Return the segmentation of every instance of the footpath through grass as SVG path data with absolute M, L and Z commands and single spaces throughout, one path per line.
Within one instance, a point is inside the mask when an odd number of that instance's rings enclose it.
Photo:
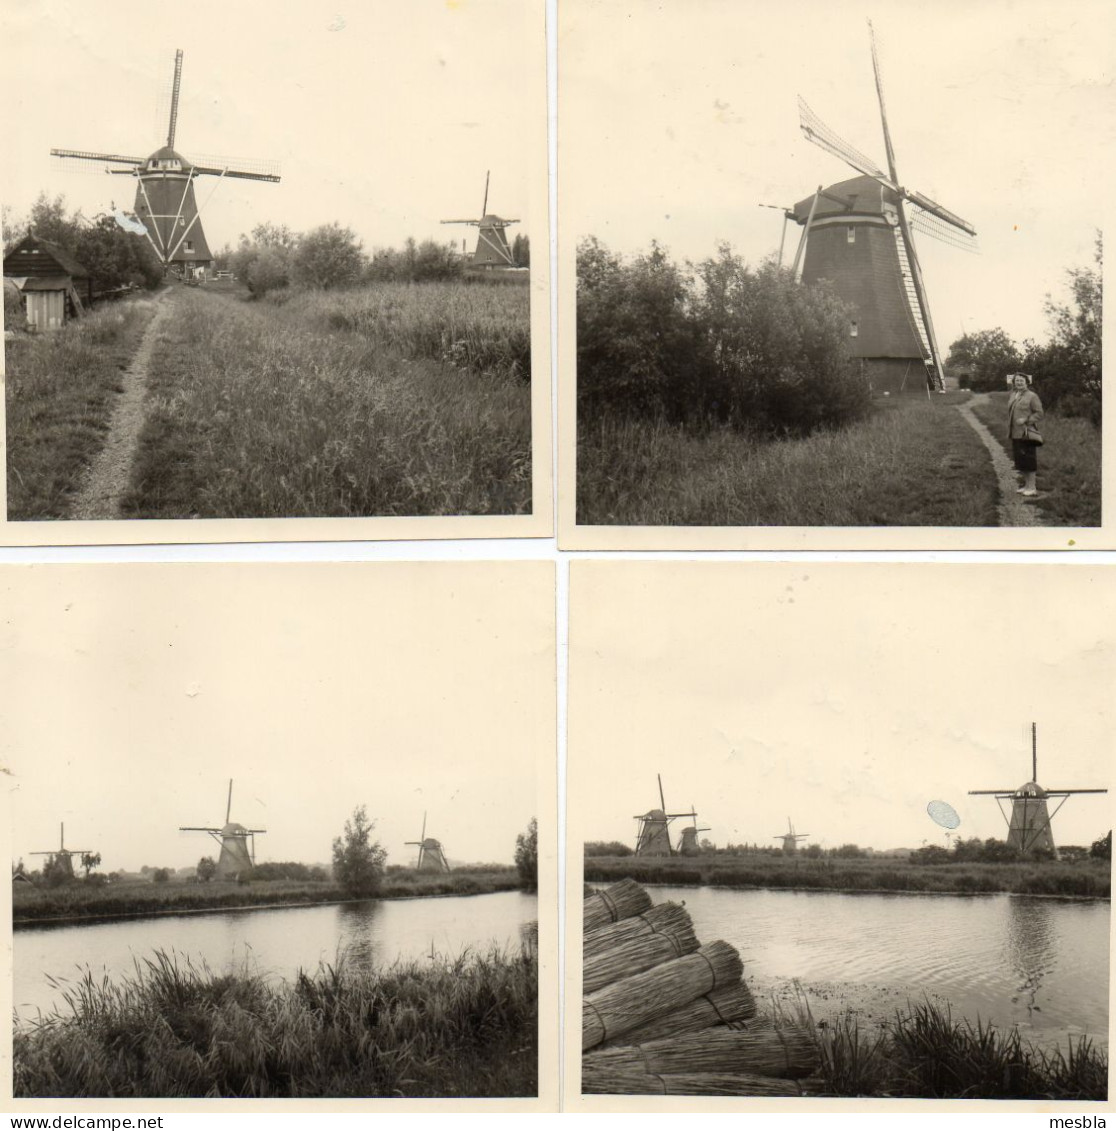
M 531 495 L 530 387 L 511 372 L 471 372 L 446 361 L 410 358 L 357 323 L 347 329 L 349 303 L 339 295 L 334 326 L 311 301 L 249 303 L 198 289 L 178 291 L 174 316 L 159 335 L 151 367 L 147 411 L 131 487 L 121 506 L 127 518 L 325 517 L 395 515 L 517 514 L 529 512 Z
M 912 864 L 902 859 L 881 857 L 811 859 L 798 855 L 786 857 L 758 853 L 739 857 L 685 858 L 588 857 L 583 867 L 586 882 L 611 882 L 627 876 L 641 883 L 812 890 L 911 892 L 935 892 L 961 894 L 1008 892 L 1018 894 L 1109 898 L 1111 878 L 1109 861 L 1002 863 L 968 863 Z
M 1085 419 L 1048 413 L 1040 426 L 1045 441 L 1038 454 L 1039 471 L 1037 481 L 1042 496 L 1038 501 L 1046 524 L 1085 527 L 1101 525 L 1101 433 L 1099 428 Z M 1011 444 L 1007 437 L 1006 419 L 1009 392 L 997 392 L 973 399 L 971 404 L 975 413 L 1010 456 Z
M 74 883 L 52 888 L 20 884 L 13 887 L 13 922 L 16 927 L 57 919 L 79 920 L 216 910 L 235 907 L 258 907 L 346 901 L 349 897 L 332 881 L 301 881 L 281 880 L 240 883 L 216 880 L 206 883 L 184 883 L 180 881 L 161 883 L 120 881 L 109 884 Z M 479 895 L 518 889 L 521 885 L 515 868 L 428 874 L 402 870 L 387 873 L 376 898 L 385 899 L 458 895 Z
M 73 495 L 84 471 L 104 442 L 120 381 L 156 308 L 151 298 L 133 298 L 102 307 L 54 332 L 16 335 L 5 343 L 6 363 L 7 508 L 9 521 L 66 518 Z
M 948 402 L 898 398 L 878 403 L 870 419 L 838 431 L 821 432 L 807 438 L 781 441 L 755 440 L 724 427 L 698 434 L 665 424 L 610 420 L 578 422 L 577 519 L 582 524 L 717 526 L 996 526 L 997 487 L 988 456 L 980 438 Z
M 226 1097 L 504 1097 L 537 1095 L 538 979 L 535 956 L 498 953 L 409 963 L 366 974 L 327 965 L 311 976 L 300 972 L 294 983 L 275 983 L 256 973 L 217 974 L 161 952 L 139 963 L 134 976 L 122 981 L 97 980 L 89 973 L 69 991 L 65 1007 L 14 1034 L 14 1094 L 19 1097 Z

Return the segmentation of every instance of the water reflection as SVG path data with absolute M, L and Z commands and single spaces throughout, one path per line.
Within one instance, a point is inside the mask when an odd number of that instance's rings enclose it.
M 1010 999 L 1027 1009 L 1029 1019 L 1033 1021 L 1033 1013 L 1042 1009 L 1039 1002 L 1044 980 L 1055 971 L 1057 963 L 1057 943 L 1051 901 L 1021 898 L 1009 900 L 1005 949 L 1007 961 L 1017 981 L 1016 994 Z

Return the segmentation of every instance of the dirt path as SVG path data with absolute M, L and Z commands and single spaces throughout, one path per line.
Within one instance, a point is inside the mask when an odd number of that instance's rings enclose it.
M 169 309 L 169 290 L 165 290 L 154 299 L 156 310 L 123 377 L 121 391 L 109 422 L 109 428 L 103 446 L 83 475 L 71 506 L 70 518 L 77 520 L 103 520 L 120 518 L 120 502 L 128 486 L 144 415 L 147 372 L 159 327 Z
M 1011 459 L 983 422 L 974 413 L 970 402 L 955 406 L 977 433 L 989 452 L 999 485 L 998 523 L 999 527 L 1042 526 L 1042 512 L 1035 504 L 1025 500 L 1017 493 L 1018 479 Z M 987 394 L 974 394 L 973 403 L 980 398 L 986 398 Z

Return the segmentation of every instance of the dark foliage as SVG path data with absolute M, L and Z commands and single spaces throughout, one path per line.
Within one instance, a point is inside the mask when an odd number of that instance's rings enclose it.
M 538 839 L 537 820 L 533 816 L 526 831 L 517 835 L 514 858 L 515 864 L 522 886 L 529 889 L 537 889 L 538 849 Z
M 387 853 L 378 842 L 371 841 L 371 835 L 375 822 L 368 819 L 365 806 L 357 806 L 345 824 L 343 835 L 333 841 L 333 870 L 334 878 L 347 896 L 366 898 L 375 896 L 379 891 L 382 880 Z
M 584 856 L 589 857 L 623 857 L 633 855 L 633 848 L 619 841 L 604 842 L 595 841 L 584 843 Z

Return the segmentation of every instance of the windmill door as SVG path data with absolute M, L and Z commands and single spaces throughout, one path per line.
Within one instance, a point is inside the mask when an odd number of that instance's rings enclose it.
M 37 330 L 43 330 L 59 328 L 63 325 L 64 315 L 64 291 L 40 291 L 27 293 L 27 320 L 31 327 Z

